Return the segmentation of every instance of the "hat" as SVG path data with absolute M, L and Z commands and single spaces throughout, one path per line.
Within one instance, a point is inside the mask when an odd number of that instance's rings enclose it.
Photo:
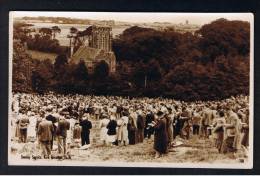
M 157 117 L 158 115 L 159 117 L 163 115 L 164 113 L 162 111 L 158 111 L 157 113 Z

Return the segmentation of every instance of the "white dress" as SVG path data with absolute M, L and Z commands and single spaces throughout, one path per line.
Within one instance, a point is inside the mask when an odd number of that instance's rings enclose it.
M 29 117 L 28 134 L 28 138 L 29 137 L 32 139 L 36 139 L 36 126 L 37 120 L 36 116 L 33 116 Z
M 122 134 L 122 141 L 128 142 L 128 133 L 127 126 L 129 119 L 127 116 L 123 116 L 122 119 L 123 119 Z
M 107 139 L 107 133 L 108 129 L 106 128 L 109 122 L 109 119 L 103 118 L 105 119 L 100 120 L 99 128 L 101 129 L 100 132 L 100 140 L 102 141 L 106 141 Z
M 76 120 L 72 118 L 67 121 L 70 123 L 70 127 L 68 131 L 67 129 L 67 136 L 66 140 L 67 144 L 71 144 L 72 142 L 73 134 L 73 130 Z

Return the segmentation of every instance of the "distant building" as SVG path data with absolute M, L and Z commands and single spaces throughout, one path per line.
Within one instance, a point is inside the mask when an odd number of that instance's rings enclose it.
M 116 58 L 114 53 L 112 50 L 112 27 L 96 26 L 94 25 L 89 27 L 85 30 L 78 33 L 78 40 L 80 41 L 81 45 L 77 50 L 76 52 L 72 54 L 70 61 L 72 63 L 78 64 L 82 59 L 85 63 L 87 68 L 88 68 L 89 72 L 93 72 L 94 69 L 96 64 L 103 60 L 108 64 L 110 73 L 114 73 L 116 70 Z

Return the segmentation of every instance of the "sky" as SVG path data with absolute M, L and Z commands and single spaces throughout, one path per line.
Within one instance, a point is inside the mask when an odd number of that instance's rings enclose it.
M 249 13 L 151 13 L 143 12 L 145 13 L 127 12 L 68 12 L 53 12 L 47 11 L 49 12 L 37 11 L 14 11 L 10 13 L 13 17 L 22 17 L 26 16 L 31 17 L 43 16 L 54 17 L 62 17 L 79 18 L 83 19 L 102 20 L 111 20 L 127 22 L 138 23 L 162 22 L 179 23 L 185 23 L 186 20 L 188 20 L 190 24 L 196 24 L 200 25 L 208 23 L 215 20 L 219 18 L 225 18 L 229 20 L 236 20 L 249 21 L 253 19 L 253 14 Z

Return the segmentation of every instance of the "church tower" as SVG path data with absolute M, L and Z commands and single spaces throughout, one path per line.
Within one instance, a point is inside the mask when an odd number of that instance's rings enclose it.
M 92 26 L 92 33 L 91 38 L 89 42 L 89 46 L 95 48 L 99 49 L 103 49 L 104 51 L 108 52 L 112 51 L 112 28 L 110 27 Z

